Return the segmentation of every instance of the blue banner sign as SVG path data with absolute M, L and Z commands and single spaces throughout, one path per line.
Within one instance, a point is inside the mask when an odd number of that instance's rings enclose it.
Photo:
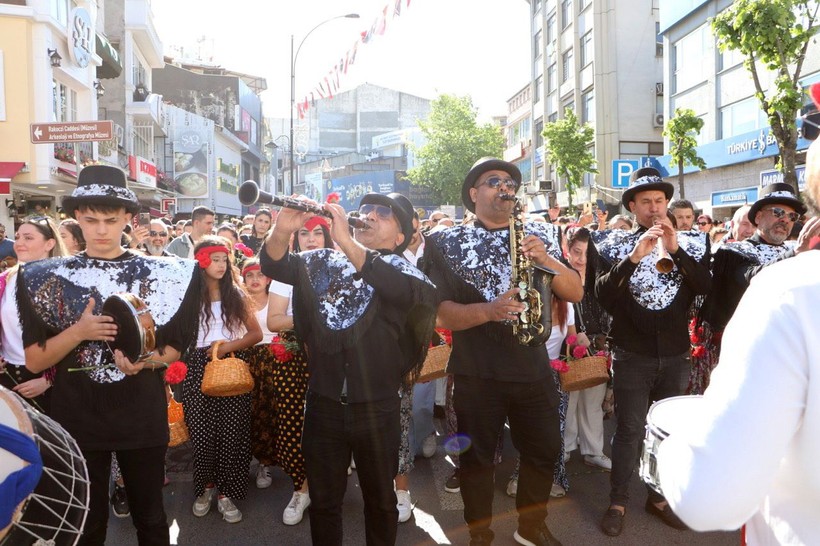
M 711 203 L 712 207 L 733 207 L 755 202 L 758 197 L 758 187 L 749 187 L 747 188 L 739 188 L 728 190 L 712 192 L 711 197 Z

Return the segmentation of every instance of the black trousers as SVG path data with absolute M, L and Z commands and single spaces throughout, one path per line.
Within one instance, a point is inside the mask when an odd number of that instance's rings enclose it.
M 137 530 L 137 537 L 139 545 L 168 545 L 170 541 L 168 525 L 163 503 L 164 465 L 167 446 L 154 447 L 129 450 L 116 450 L 117 459 L 120 466 L 128 498 L 133 523 Z M 105 541 L 109 514 L 109 486 L 111 466 L 111 450 L 81 450 L 86 460 L 90 482 L 90 510 L 78 545 L 104 545 Z
M 557 388 L 551 375 L 542 380 L 530 383 L 505 382 L 460 375 L 454 377 L 454 406 L 457 418 L 459 435 L 468 447 L 460 456 L 460 484 L 462 498 L 465 506 L 464 517 L 472 537 L 492 537 L 491 525 L 494 490 L 494 456 L 499 436 L 506 420 L 509 420 L 512 441 L 520 456 L 521 466 L 516 501 L 520 528 L 535 528 L 545 520 L 555 463 L 561 452 L 561 438 L 558 408 L 559 400 Z
M 398 470 L 398 455 L 400 439 L 400 400 L 397 389 L 395 397 L 379 401 L 346 405 L 310 391 L 306 395 L 306 407 L 302 443 L 310 492 L 311 504 L 309 508 L 310 525 L 313 544 L 323 546 L 342 545 L 342 505 L 348 479 L 347 471 L 352 453 L 355 460 L 364 503 L 366 541 L 368 545 L 393 545 L 396 541 L 398 518 L 397 502 L 393 482 Z

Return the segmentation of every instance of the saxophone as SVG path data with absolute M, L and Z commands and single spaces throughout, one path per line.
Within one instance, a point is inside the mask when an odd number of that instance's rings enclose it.
M 515 203 L 510 220 L 510 253 L 512 269 L 511 276 L 511 288 L 520 288 L 517 298 L 527 307 L 512 321 L 513 333 L 521 345 L 530 346 L 543 346 L 551 334 L 551 301 L 552 297 L 551 282 L 555 272 L 536 265 L 521 251 L 522 242 L 526 235 L 524 230 L 523 209 L 520 199 L 510 195 L 508 199 L 514 199 Z

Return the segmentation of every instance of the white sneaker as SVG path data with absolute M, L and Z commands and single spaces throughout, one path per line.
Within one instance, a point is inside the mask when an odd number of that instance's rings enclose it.
M 294 493 L 290 502 L 287 506 L 283 513 L 283 523 L 287 525 L 296 525 L 302 521 L 305 509 L 310 505 L 311 501 L 308 492 L 304 493 L 297 491 Z
M 553 483 L 551 487 L 550 497 L 559 498 L 566 496 L 566 491 L 563 486 Z
M 518 479 L 513 478 L 509 480 L 506 490 L 506 494 L 510 497 L 515 498 L 517 494 Z
M 403 523 L 409 520 L 412 514 L 413 507 L 411 497 L 409 491 L 403 490 L 396 490 L 398 517 L 398 523 Z
M 204 517 L 210 510 L 215 491 L 213 487 L 209 488 L 206 488 L 203 494 L 196 499 L 193 505 L 193 514 L 198 517 Z
M 217 503 L 219 512 L 223 515 L 224 520 L 229 523 L 236 523 L 242 521 L 242 514 L 229 497 L 223 497 L 218 499 L 218 503 Z
M 426 458 L 431 458 L 436 454 L 437 448 L 436 436 L 434 432 L 426 438 L 423 442 L 422 447 L 422 455 Z
M 600 455 L 596 456 L 584 455 L 584 463 L 587 465 L 597 467 L 603 469 L 607 471 L 611 471 L 612 467 L 612 462 L 610 458 L 605 455 Z
M 272 483 L 272 479 L 270 471 L 270 467 L 266 465 L 259 464 L 257 471 L 256 478 L 256 488 L 262 489 L 270 487 Z

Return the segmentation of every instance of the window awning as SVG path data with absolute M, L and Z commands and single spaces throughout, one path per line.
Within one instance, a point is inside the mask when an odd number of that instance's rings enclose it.
M 116 78 L 121 74 L 123 67 L 118 51 L 114 47 L 107 38 L 98 33 L 96 35 L 96 52 L 102 60 L 101 66 L 97 67 L 96 72 L 97 78 L 104 79 L 111 79 Z
M 21 169 L 25 166 L 25 162 L 0 162 L 0 181 L 7 182 L 12 181 L 10 180 L 19 173 Z

